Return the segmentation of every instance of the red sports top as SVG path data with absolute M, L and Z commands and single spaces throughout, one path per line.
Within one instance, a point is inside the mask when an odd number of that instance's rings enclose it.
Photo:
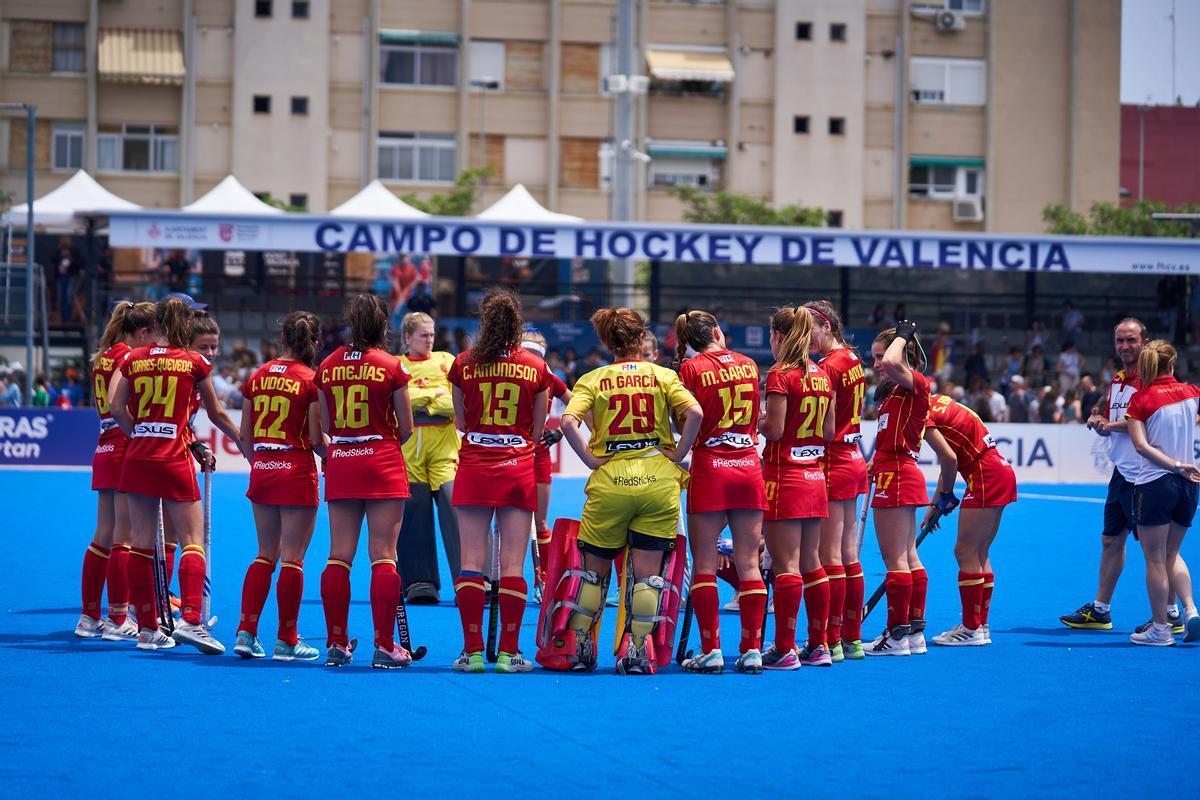
M 1128 407 L 1126 418 L 1142 422 L 1146 429 L 1146 437 L 1148 442 L 1169 457 L 1183 464 L 1195 463 L 1195 423 L 1200 404 L 1200 389 L 1190 384 L 1180 382 L 1170 375 L 1160 377 L 1135 393 Z M 1133 481 L 1137 485 L 1143 485 L 1169 473 L 1147 459 L 1142 459 L 1139 471 Z
M 311 449 L 308 411 L 317 396 L 314 370 L 298 361 L 278 359 L 268 362 L 258 369 L 242 389 L 242 396 L 251 403 L 253 445 L 255 450 Z
M 862 363 L 854 349 L 849 347 L 835 347 L 820 362 L 820 366 L 826 373 L 833 386 L 835 407 L 835 430 L 832 442 L 834 446 L 845 445 L 856 446 L 860 436 L 860 422 L 866 394 L 866 381 Z
M 397 358 L 378 348 L 358 350 L 343 346 L 333 351 L 321 364 L 314 383 L 324 394 L 330 418 L 329 435 L 333 444 L 349 444 L 373 440 L 399 440 L 399 434 L 392 393 L 408 384 L 412 377 Z
M 165 460 L 186 459 L 190 397 L 200 382 L 209 376 L 212 364 L 199 353 L 179 348 L 154 345 L 135 349 L 128 355 L 122 371 L 125 380 L 129 381 L 130 393 L 127 406 L 134 421 L 134 428 L 127 451 L 127 458 Z
M 547 407 L 547 417 L 552 410 L 554 400 L 563 396 L 568 390 L 566 383 L 561 380 L 558 376 L 547 369 L 548 388 Z
M 124 439 L 125 437 L 112 417 L 107 395 L 108 387 L 115 371 L 122 368 L 132 350 L 126 343 L 118 341 L 99 356 L 93 367 L 93 393 L 100 424 L 100 444 L 115 439 Z
M 518 346 L 491 363 L 475 363 L 470 360 L 471 351 L 465 351 L 455 358 L 448 376 L 450 383 L 462 391 L 465 430 L 459 457 L 461 461 L 500 461 L 533 452 L 533 412 L 536 395 L 550 387 L 548 367 L 540 357 Z
M 766 444 L 763 455 L 764 462 L 775 464 L 798 464 L 817 465 L 824 456 L 826 441 L 823 436 L 824 419 L 834 396 L 833 385 L 824 371 L 815 363 L 809 360 L 807 370 L 793 369 L 783 372 L 774 366 L 768 373 L 766 389 L 768 394 L 785 395 L 787 403 L 783 434 L 780 439 Z
M 737 451 L 753 449 L 757 446 L 758 421 L 760 413 L 759 371 L 756 363 L 750 358 L 726 349 L 702 352 L 684 362 L 679 371 L 680 380 L 702 406 L 703 418 L 695 447 L 727 447 Z
M 969 408 L 944 395 L 932 395 L 927 427 L 937 429 L 946 440 L 956 457 L 960 471 L 977 461 L 987 450 L 995 447 L 995 441 L 978 415 Z
M 917 460 L 931 404 L 930 385 L 927 377 L 912 369 L 913 386 L 911 390 L 899 385 L 895 386 L 879 408 L 875 452 L 893 456 L 902 456 Z

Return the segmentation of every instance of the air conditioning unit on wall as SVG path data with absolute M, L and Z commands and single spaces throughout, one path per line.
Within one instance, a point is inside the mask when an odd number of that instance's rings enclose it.
M 952 202 L 952 219 L 956 222 L 982 222 L 984 217 L 981 197 L 957 197 Z
M 965 30 L 965 16 L 960 12 L 946 9 L 937 12 L 934 16 L 934 24 L 937 31 L 944 33 Z

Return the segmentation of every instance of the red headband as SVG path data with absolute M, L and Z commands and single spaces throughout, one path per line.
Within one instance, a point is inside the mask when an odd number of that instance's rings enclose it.
M 811 307 L 805 306 L 806 309 L 819 317 L 827 323 L 832 329 L 832 324 L 830 320 L 822 313 L 818 309 Z

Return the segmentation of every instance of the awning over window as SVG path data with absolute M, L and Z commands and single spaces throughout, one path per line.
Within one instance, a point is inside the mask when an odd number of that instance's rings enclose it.
M 729 58 L 722 52 L 706 52 L 667 50 L 648 50 L 646 57 L 651 74 L 654 78 L 662 80 L 691 81 L 709 81 L 727 83 L 733 81 L 735 74 Z
M 983 157 L 927 155 L 911 155 L 909 161 L 911 166 L 958 167 L 984 168 L 985 164 Z
M 412 44 L 455 45 L 459 44 L 459 34 L 447 32 L 431 32 L 401 29 L 384 29 L 380 31 L 379 38 L 381 44 Z
M 107 81 L 159 85 L 181 85 L 185 74 L 180 32 L 171 30 L 121 29 L 100 29 L 99 33 L 98 66 L 100 78 Z
M 723 144 L 716 144 L 705 142 L 673 141 L 661 140 L 647 143 L 647 153 L 653 158 L 685 158 L 708 159 L 726 159 L 728 154 L 728 148 Z

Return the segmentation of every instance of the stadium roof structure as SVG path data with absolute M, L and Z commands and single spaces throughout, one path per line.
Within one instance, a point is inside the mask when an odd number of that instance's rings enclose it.
M 377 179 L 372 181 L 355 195 L 329 212 L 330 216 L 343 217 L 355 217 L 367 219 L 398 220 L 429 218 L 429 214 L 405 203 Z
M 518 183 L 506 194 L 476 216 L 478 220 L 530 223 L 579 223 L 584 221 L 580 217 L 551 211 L 542 206 L 528 191 L 523 184 Z
M 34 201 L 34 227 L 75 228 L 81 224 L 79 212 L 96 208 L 104 208 L 110 210 L 140 210 L 141 206 L 126 200 L 104 188 L 88 173 L 81 169 L 60 186 Z M 28 204 L 24 203 L 9 209 L 3 216 L 3 224 L 25 227 Z
M 207 193 L 189 205 L 183 207 L 180 211 L 196 214 L 219 214 L 264 215 L 276 216 L 284 214 L 283 210 L 265 203 L 248 190 L 232 175 L 228 175 Z

